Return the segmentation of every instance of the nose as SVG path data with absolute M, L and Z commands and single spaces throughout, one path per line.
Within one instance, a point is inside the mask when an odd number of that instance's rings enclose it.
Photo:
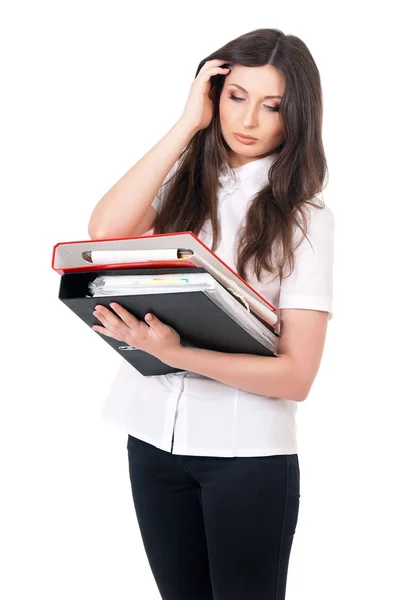
M 256 107 L 255 106 L 251 107 L 247 104 L 247 108 L 244 113 L 244 117 L 242 123 L 245 128 L 249 128 L 254 127 L 258 125 L 258 120 Z

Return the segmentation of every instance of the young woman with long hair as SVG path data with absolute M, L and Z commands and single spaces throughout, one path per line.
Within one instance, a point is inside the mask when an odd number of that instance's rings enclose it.
M 328 323 L 332 315 L 334 219 L 332 211 L 319 198 L 327 171 L 322 139 L 322 96 L 319 72 L 308 48 L 300 39 L 276 29 L 258 29 L 232 40 L 200 62 L 182 116 L 169 132 L 105 194 L 93 211 L 88 231 L 93 239 L 192 231 L 278 309 L 279 344 L 277 358 L 228 353 L 181 346 L 179 333 L 152 314 L 140 321 L 116 303 L 111 310 L 99 305 L 96 314 L 101 324 L 94 329 L 148 352 L 179 371 L 145 378 L 123 359 L 103 409 L 104 418 L 127 432 L 130 480 L 136 513 L 148 559 L 163 600 L 282 600 L 285 596 L 289 558 L 299 512 L 300 480 L 295 421 L 296 405 L 307 397 L 320 366 Z

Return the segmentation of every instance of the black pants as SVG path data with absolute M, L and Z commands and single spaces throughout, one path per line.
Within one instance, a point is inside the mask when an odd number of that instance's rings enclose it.
M 297 454 L 253 457 L 215 457 L 175 455 L 129 435 L 127 444 L 131 487 L 138 522 L 149 563 L 162 599 L 167 600 L 284 600 L 289 559 L 298 516 L 300 492 L 300 472 Z

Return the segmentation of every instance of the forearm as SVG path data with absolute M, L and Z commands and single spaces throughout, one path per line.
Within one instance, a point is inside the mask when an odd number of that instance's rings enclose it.
M 197 373 L 254 394 L 300 401 L 304 400 L 306 396 L 301 384 L 293 362 L 288 355 L 281 355 L 277 357 L 266 357 L 247 354 L 234 354 L 182 346 L 173 355 L 161 360 L 174 367 Z
M 91 215 L 89 225 L 89 231 L 92 237 L 128 237 L 138 226 L 147 212 L 164 180 L 185 147 L 197 132 L 181 118 L 173 126 L 162 139 L 145 154 L 98 202 Z

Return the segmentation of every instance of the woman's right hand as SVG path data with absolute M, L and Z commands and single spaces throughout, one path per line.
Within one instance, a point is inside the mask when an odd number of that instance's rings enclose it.
M 226 75 L 230 72 L 230 68 L 223 68 L 219 65 L 227 63 L 227 61 L 219 59 L 215 59 L 206 62 L 202 67 L 191 86 L 189 96 L 184 109 L 181 119 L 190 126 L 193 130 L 197 131 L 207 128 L 213 118 L 214 110 L 214 104 L 209 95 L 211 86 L 210 81 L 210 77 L 218 74 L 222 75 Z

